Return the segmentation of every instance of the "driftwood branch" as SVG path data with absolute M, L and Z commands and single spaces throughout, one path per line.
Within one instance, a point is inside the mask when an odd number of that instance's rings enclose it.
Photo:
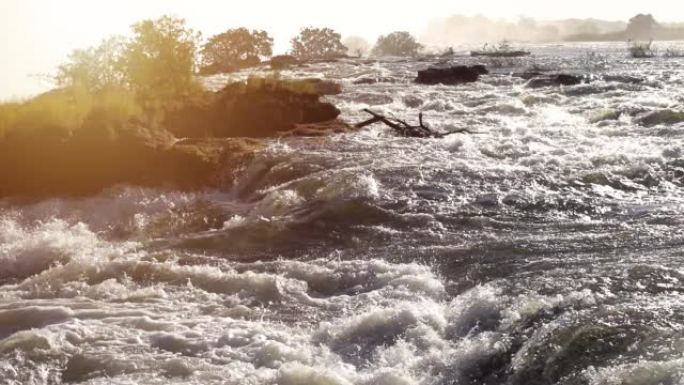
M 372 118 L 357 124 L 354 127 L 358 129 L 363 128 L 369 125 L 377 123 L 382 123 L 393 129 L 403 136 L 421 138 L 442 138 L 449 135 L 459 133 L 467 133 L 472 134 L 474 133 L 466 129 L 457 130 L 446 133 L 442 133 L 434 131 L 425 125 L 422 112 L 419 113 L 419 125 L 417 126 L 411 125 L 402 120 L 394 118 L 389 118 L 368 109 L 364 109 L 363 111 L 371 115 Z

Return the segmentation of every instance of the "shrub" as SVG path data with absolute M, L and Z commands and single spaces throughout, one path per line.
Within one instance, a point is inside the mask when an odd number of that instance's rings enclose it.
M 681 49 L 676 47 L 669 47 L 663 52 L 663 57 L 668 58 L 683 58 L 684 56 L 684 50 Z
M 410 33 L 402 31 L 400 32 L 394 32 L 388 35 L 379 37 L 373 50 L 372 53 L 377 56 L 416 56 L 422 47 Z
M 258 64 L 260 63 L 262 58 L 268 57 L 272 55 L 273 40 L 265 31 L 249 30 L 245 28 L 237 28 L 228 30 L 220 34 L 211 37 L 202 48 L 201 53 L 204 73 L 226 72 Z
M 124 67 L 131 86 L 138 98 L 145 102 L 162 102 L 176 99 L 192 94 L 200 88 L 194 76 L 195 58 L 200 34 L 187 27 L 184 20 L 167 16 L 154 20 L 146 20 L 133 25 L 133 38 L 127 45 L 124 57 Z
M 57 83 L 61 86 L 75 87 L 73 86 L 83 87 L 89 91 L 93 92 L 112 87 L 122 87 L 127 85 L 128 79 L 123 64 L 126 41 L 120 37 L 112 37 L 101 42 L 99 46 L 81 50 L 76 50 L 71 53 L 67 62 L 58 67 L 56 78 Z
M 313 59 L 332 59 L 346 56 L 347 48 L 342 43 L 340 34 L 329 28 L 314 28 L 310 27 L 301 30 L 298 36 L 291 40 L 292 48 L 292 55 L 300 59 L 310 60 Z
M 632 58 L 651 58 L 656 55 L 655 51 L 655 47 L 653 46 L 653 42 L 652 40 L 648 42 L 644 42 L 632 41 L 628 42 L 628 50 Z

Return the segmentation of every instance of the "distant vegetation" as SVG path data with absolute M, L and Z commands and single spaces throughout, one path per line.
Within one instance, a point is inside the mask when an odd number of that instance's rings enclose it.
M 201 73 L 208 74 L 233 71 L 239 69 L 259 64 L 263 58 L 269 58 L 272 54 L 273 38 L 269 36 L 267 32 L 254 30 L 250 31 L 245 28 L 238 28 L 234 29 L 230 29 L 220 34 L 210 37 L 207 42 L 203 45 L 201 52 L 202 67 Z
M 417 42 L 415 38 L 408 32 L 402 31 L 395 32 L 379 37 L 372 51 L 373 56 L 401 56 L 410 57 L 418 55 L 423 46 Z
M 680 25 L 672 25 L 670 26 L 659 23 L 651 14 L 639 14 L 629 20 L 625 28 L 617 31 L 602 33 L 594 32 L 582 33 L 569 36 L 564 40 L 571 41 L 625 41 L 629 40 L 633 41 L 662 40 L 680 40 L 684 39 L 684 27 Z
M 291 40 L 292 48 L 292 55 L 300 59 L 306 60 L 319 59 L 333 59 L 346 56 L 348 49 L 341 41 L 341 35 L 330 28 L 317 28 L 309 27 L 301 30 L 299 34 Z

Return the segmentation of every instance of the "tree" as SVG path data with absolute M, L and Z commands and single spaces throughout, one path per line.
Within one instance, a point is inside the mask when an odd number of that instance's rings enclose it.
M 327 59 L 338 58 L 346 55 L 347 49 L 341 42 L 341 35 L 330 28 L 316 28 L 310 27 L 301 30 L 298 36 L 291 40 L 292 48 L 292 55 L 298 58 L 306 60 L 315 59 Z
M 626 31 L 629 38 L 634 39 L 652 39 L 654 36 L 654 32 L 659 28 L 659 24 L 651 14 L 646 15 L 644 14 L 640 14 L 630 19 Z
M 361 37 L 357 36 L 349 36 L 343 40 L 343 44 L 348 50 L 352 54 L 360 57 L 365 55 L 369 52 L 371 47 L 369 42 L 365 39 Z
M 134 36 L 127 46 L 124 56 L 125 70 L 133 89 L 141 100 L 172 100 L 191 93 L 200 88 L 194 77 L 195 59 L 200 34 L 187 27 L 184 20 L 168 16 L 164 16 L 155 20 L 146 20 L 132 25 Z
M 372 51 L 373 55 L 380 56 L 416 56 L 422 47 L 410 33 L 401 31 L 402 32 L 394 32 L 388 35 L 379 37 L 375 46 Z
M 215 72 L 228 71 L 260 63 L 261 59 L 272 55 L 273 40 L 266 31 L 249 30 L 245 28 L 239 28 L 235 29 L 231 29 L 210 38 L 201 50 L 202 62 L 203 67 L 210 72 Z
M 59 66 L 57 71 L 56 80 L 60 86 L 75 87 L 83 87 L 90 92 L 96 92 L 107 88 L 122 87 L 127 85 L 128 79 L 123 67 L 123 56 L 126 48 L 126 41 L 121 37 L 112 37 L 101 42 L 99 46 L 82 50 L 76 50 L 71 53 L 67 62 Z

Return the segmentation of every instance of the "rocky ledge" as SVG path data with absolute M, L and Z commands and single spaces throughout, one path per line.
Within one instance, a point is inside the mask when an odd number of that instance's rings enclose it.
M 337 119 L 340 111 L 331 104 L 319 100 L 322 95 L 341 92 L 338 85 L 318 80 L 287 81 L 252 79 L 248 82 L 231 84 L 217 93 L 207 93 L 167 110 L 160 128 L 151 128 L 141 120 L 135 119 L 114 126 L 95 120 L 69 132 L 46 127 L 38 129 L 15 130 L 0 140 L 0 197 L 14 196 L 29 197 L 73 196 L 89 195 L 118 184 L 161 187 L 165 186 L 186 190 L 220 187 L 232 170 L 264 146 L 263 141 L 259 139 L 285 135 L 319 135 L 346 130 L 349 126 Z

